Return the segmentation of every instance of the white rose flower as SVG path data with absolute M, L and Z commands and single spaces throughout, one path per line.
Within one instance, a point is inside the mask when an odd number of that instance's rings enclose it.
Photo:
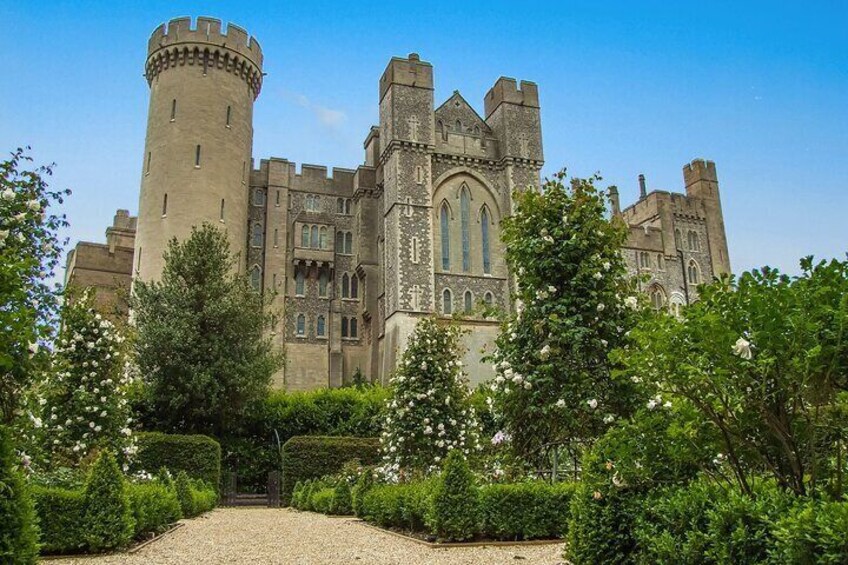
M 605 308 L 605 304 L 603 303 L 599 303 L 597 306 L 597 311 L 600 312 L 604 310 Z
M 556 407 L 560 408 L 564 408 L 566 404 L 564 399 L 560 399 L 555 403 Z
M 542 359 L 546 359 L 550 354 L 551 350 L 550 344 L 546 344 L 540 351 L 540 356 Z
M 1 196 L 3 200 L 10 201 L 15 199 L 16 193 L 10 188 L 6 188 L 0 195 Z
M 625 306 L 626 306 L 632 309 L 636 309 L 638 306 L 638 299 L 634 296 L 628 296 L 624 301 Z
M 597 408 L 598 404 L 599 404 L 597 399 L 591 399 L 587 401 L 587 405 L 593 410 Z
M 609 424 L 613 422 L 615 420 L 615 416 L 611 414 L 609 414 L 604 417 L 603 421 L 605 424 Z
M 752 349 L 753 345 L 747 340 L 744 337 L 740 337 L 736 342 L 733 348 L 733 353 L 743 359 L 748 360 L 752 359 Z
M 26 204 L 29 209 L 33 211 L 36 211 L 40 210 L 41 206 L 40 202 L 38 200 L 34 199 L 29 201 Z
M 594 279 L 599 280 L 602 278 L 602 274 L 599 272 L 597 272 L 592 275 Z

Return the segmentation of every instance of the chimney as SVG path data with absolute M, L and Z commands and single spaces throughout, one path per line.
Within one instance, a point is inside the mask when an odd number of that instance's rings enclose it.
M 639 174 L 638 179 L 640 191 L 640 199 L 644 199 L 647 195 L 646 188 L 645 178 L 644 174 Z

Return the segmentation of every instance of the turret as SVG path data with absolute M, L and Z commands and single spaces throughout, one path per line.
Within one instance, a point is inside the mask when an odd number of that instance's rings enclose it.
M 539 109 L 538 86 L 534 82 L 522 81 L 518 84 L 514 78 L 500 77 L 486 95 L 484 101 L 485 119 L 499 140 L 501 148 L 501 156 L 509 158 L 541 164 L 543 157 Z
M 144 74 L 151 89 L 140 195 L 138 229 L 135 245 L 134 277 L 149 280 L 159 279 L 164 264 L 162 256 L 170 238 L 185 239 L 193 228 L 207 222 L 226 229 L 238 269 L 244 270 L 247 233 L 248 181 L 252 150 L 252 106 L 262 86 L 262 53 L 259 44 L 242 29 L 230 23 L 224 32 L 220 20 L 200 17 L 193 28 L 191 18 L 178 18 L 156 28 L 149 41 Z
M 706 215 L 706 219 L 713 274 L 717 276 L 724 273 L 730 273 L 730 266 L 727 243 L 715 163 L 711 161 L 700 159 L 696 159 L 683 167 L 684 182 L 687 196 L 701 199 Z

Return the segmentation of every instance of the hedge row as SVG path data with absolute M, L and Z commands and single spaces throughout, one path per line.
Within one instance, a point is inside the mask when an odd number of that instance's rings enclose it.
M 110 454 L 105 454 L 95 463 L 83 490 L 72 490 L 53 487 L 33 486 L 32 493 L 41 532 L 42 552 L 48 554 L 67 554 L 108 550 L 125 546 L 134 538 L 141 538 L 147 534 L 160 532 L 183 517 L 190 517 L 214 508 L 218 494 L 210 487 L 181 473 L 176 481 L 165 478 L 143 483 L 127 483 Z
M 144 432 L 138 434 L 138 451 L 131 464 L 131 473 L 142 470 L 152 473 L 162 468 L 166 468 L 174 473 L 185 472 L 190 478 L 202 480 L 216 490 L 220 488 L 221 468 L 221 446 L 216 440 L 204 435 L 188 435 L 166 434 L 158 432 Z
M 283 445 L 282 462 L 281 498 L 282 505 L 289 505 L 294 487 L 299 482 L 303 482 L 338 473 L 347 462 L 357 460 L 364 465 L 376 464 L 379 459 L 379 440 L 375 438 L 305 436 L 304 436 L 291 438 Z
M 268 471 L 280 470 L 280 455 L 278 447 L 296 436 L 336 436 L 377 437 L 381 430 L 381 412 L 388 394 L 385 388 L 378 386 L 369 386 L 360 388 L 322 389 L 305 392 L 273 391 L 261 405 L 250 411 L 241 434 L 220 439 L 225 456 L 224 466 L 228 469 L 237 469 L 240 488 L 253 488 L 259 491 L 265 488 Z
M 791 563 L 810 563 L 835 564 L 848 563 L 848 503 L 803 499 L 781 491 L 769 484 L 758 484 L 753 498 L 718 484 L 696 481 L 686 486 L 665 488 L 646 492 L 623 489 L 602 493 L 582 484 L 573 498 L 566 556 L 575 565 L 602 563 L 687 564 L 738 563 L 772 565 Z

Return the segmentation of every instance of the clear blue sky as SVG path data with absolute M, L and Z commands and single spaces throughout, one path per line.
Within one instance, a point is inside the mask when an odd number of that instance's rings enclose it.
M 600 170 L 606 180 L 620 187 L 624 204 L 637 197 L 637 174 L 645 173 L 649 187 L 682 191 L 682 165 L 699 156 L 716 161 L 734 272 L 769 264 L 794 273 L 800 256 L 844 257 L 848 240 L 848 2 L 528 2 L 220 2 L 49 2 L 8 0 L 1 3 L 3 76 L 0 80 L 0 151 L 29 143 L 38 161 L 58 163 L 53 185 L 75 191 L 67 206 L 71 240 L 101 240 L 116 208 L 137 209 L 149 88 L 142 76 L 147 37 L 160 22 L 181 15 L 207 15 L 238 23 L 259 39 L 265 54 L 266 79 L 255 109 L 254 157 L 282 156 L 297 162 L 354 167 L 363 159 L 362 143 L 370 125 L 377 123 L 377 82 L 389 58 L 415 51 L 434 65 L 437 105 L 457 89 L 481 112 L 484 93 L 500 74 L 539 83 L 547 174 L 565 166 L 578 176 Z

